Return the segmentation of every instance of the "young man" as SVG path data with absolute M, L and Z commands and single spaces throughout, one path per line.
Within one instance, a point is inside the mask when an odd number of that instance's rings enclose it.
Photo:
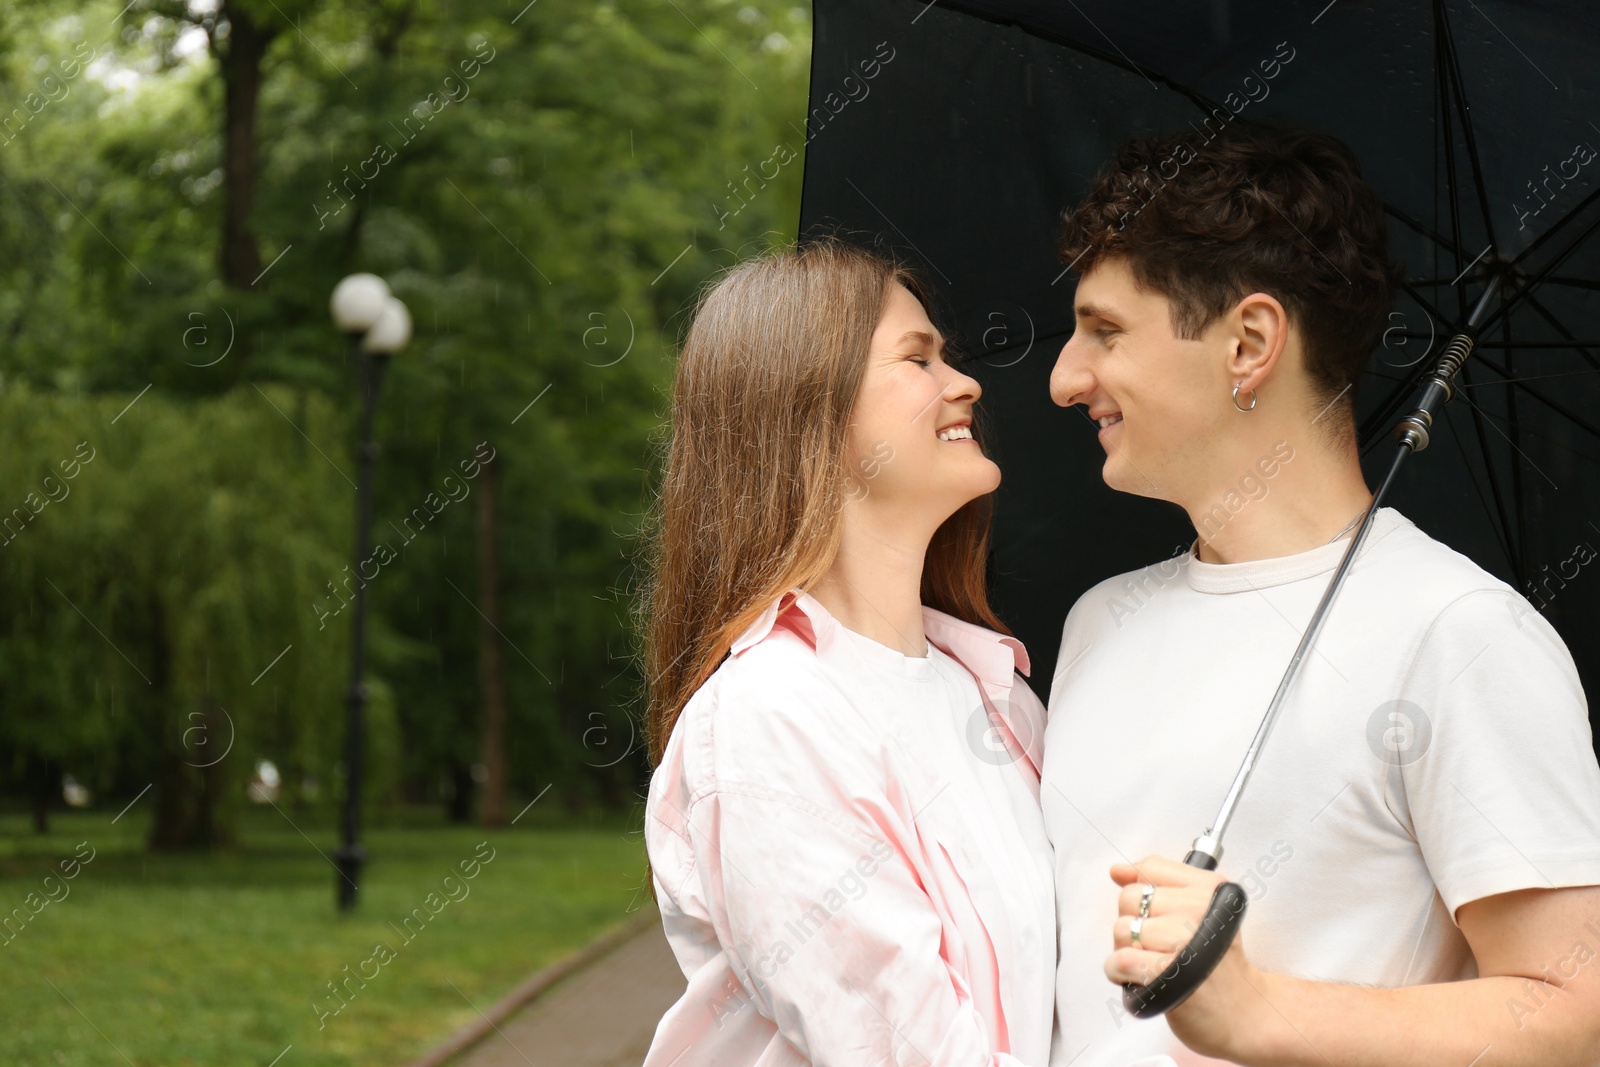
M 1386 317 L 1397 275 L 1387 256 L 1381 207 L 1348 149 L 1332 138 L 1290 129 L 1236 129 L 1206 144 L 1159 140 L 1130 143 L 1066 222 L 1062 258 L 1077 264 L 1076 329 L 1052 373 L 1052 398 L 1098 421 L 1108 486 L 1182 506 L 1200 535 L 1187 555 L 1101 582 L 1070 611 L 1050 696 L 1041 799 L 1058 866 L 1058 1026 L 1051 1067 L 1122 1066 L 1163 1053 L 1185 1064 L 1592 1067 L 1600 1057 L 1600 783 L 1582 690 L 1570 654 L 1550 625 L 1512 589 L 1384 506 L 1306 661 L 1233 820 L 1216 875 L 1177 863 L 1216 812 L 1319 599 L 1372 498 L 1357 461 L 1352 392 Z M 1135 1020 L 1122 1009 L 1120 982 L 1151 978 L 1187 939 L 1221 878 L 1243 883 L 1251 900 L 1239 940 L 1212 977 L 1185 1005 L 1160 1020 Z M 1130 935 L 1147 883 L 1155 886 L 1137 946 Z

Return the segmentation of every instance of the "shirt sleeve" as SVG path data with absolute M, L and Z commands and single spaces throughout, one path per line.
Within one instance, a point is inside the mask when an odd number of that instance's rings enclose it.
M 757 1010 L 774 1021 L 781 1035 L 816 1067 L 870 1064 L 992 1065 L 1021 1067 L 1012 1056 L 995 1052 L 963 980 L 941 953 L 942 926 L 929 898 L 895 846 L 814 803 L 747 783 L 705 797 L 690 814 L 690 829 L 718 932 L 748 999 L 731 1000 L 728 1010 Z
M 1453 917 L 1463 903 L 1514 890 L 1600 884 L 1600 780 L 1582 687 L 1569 652 L 1551 625 L 1511 589 L 1470 592 L 1447 605 L 1424 635 L 1411 671 L 1388 715 L 1389 727 L 1369 723 L 1369 740 L 1397 764 L 1414 833 L 1441 896 Z
M 721 773 L 716 789 L 702 795 L 688 811 L 687 826 L 713 925 L 745 994 L 728 1001 L 727 1012 L 757 1011 L 773 1021 L 782 1037 L 816 1067 L 929 1064 L 939 1067 L 1023 1067 L 1014 1057 L 1000 1052 L 948 951 L 940 917 L 909 858 L 914 830 L 892 807 L 884 762 L 873 758 L 871 735 L 829 732 L 829 716 L 796 709 L 798 693 L 791 699 L 738 707 L 727 735 L 715 745 Z

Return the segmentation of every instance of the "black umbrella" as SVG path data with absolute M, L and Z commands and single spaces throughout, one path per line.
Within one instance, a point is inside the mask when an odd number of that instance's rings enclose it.
M 823 225 L 879 233 L 938 282 L 985 390 L 993 451 L 1007 474 L 995 527 L 995 602 L 1033 653 L 1035 679 L 1050 679 L 1062 616 L 1079 594 L 1100 579 L 1170 554 L 1193 535 L 1177 508 L 1106 490 L 1083 412 L 1054 408 L 1046 389 L 1055 354 L 1072 329 L 1071 278 L 1055 255 L 1059 212 L 1084 196 L 1095 173 L 1124 140 L 1187 129 L 1206 140 L 1229 123 L 1269 117 L 1333 133 L 1353 148 L 1387 208 L 1392 253 L 1408 270 L 1404 291 L 1358 392 L 1358 424 L 1370 481 L 1385 482 L 1416 524 L 1527 594 L 1567 641 L 1587 689 L 1600 682 L 1600 649 L 1580 637 L 1600 625 L 1600 577 L 1580 571 L 1600 543 L 1600 361 L 1600 153 L 1600 74 L 1591 57 L 1600 40 L 1600 8 L 1576 2 L 1479 0 L 1397 3 L 1251 0 L 1156 8 L 1094 0 L 817 0 L 801 230 Z M 1430 455 L 1401 468 L 1392 434 L 1457 336 L 1451 356 L 1477 341 L 1449 384 L 1431 387 Z M 1219 906 L 1190 947 L 1200 956 L 1220 955 L 1234 924 Z

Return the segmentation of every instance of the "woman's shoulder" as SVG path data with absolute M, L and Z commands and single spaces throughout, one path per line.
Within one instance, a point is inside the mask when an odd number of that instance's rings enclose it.
M 742 729 L 762 723 L 786 729 L 821 729 L 851 711 L 850 694 L 809 643 L 789 630 L 775 630 L 757 644 L 727 656 L 690 699 L 684 713 L 687 717 L 693 708 L 706 727 L 716 729 L 731 738 Z
M 758 643 L 726 658 L 686 703 L 676 728 L 683 732 L 685 772 L 702 792 L 727 787 L 735 783 L 760 783 L 769 788 L 812 791 L 824 782 L 882 778 L 885 731 L 873 729 L 869 709 L 857 708 L 847 687 L 826 666 L 809 643 L 791 632 L 776 630 Z

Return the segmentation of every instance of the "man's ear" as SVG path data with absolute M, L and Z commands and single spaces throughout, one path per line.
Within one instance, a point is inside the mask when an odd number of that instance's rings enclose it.
M 1288 344 L 1289 320 L 1283 305 L 1271 295 L 1260 291 L 1243 297 L 1235 307 L 1232 318 L 1236 325 L 1235 335 L 1236 346 L 1228 361 L 1228 374 L 1231 381 L 1242 384 L 1241 391 L 1254 390 L 1273 374 Z

